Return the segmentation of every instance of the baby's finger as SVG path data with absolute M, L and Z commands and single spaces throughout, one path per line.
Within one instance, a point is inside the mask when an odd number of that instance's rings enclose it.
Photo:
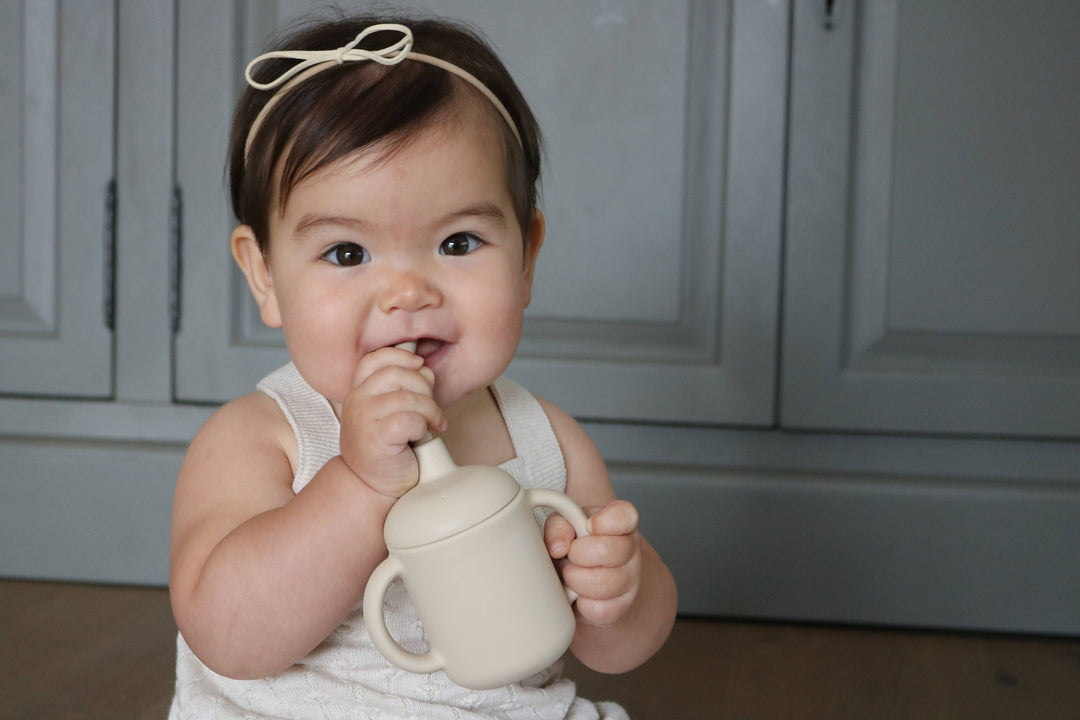
M 544 532 L 545 543 L 552 558 L 558 559 L 566 556 L 576 536 L 574 528 L 565 518 L 557 514 L 551 514 L 545 523 Z
M 445 428 L 445 422 L 442 418 L 441 411 L 436 410 L 439 414 L 433 419 L 424 414 L 410 411 L 405 411 L 392 414 L 380 419 L 377 424 L 377 435 L 382 442 L 391 445 L 406 442 L 416 442 L 422 439 L 429 428 L 437 432 L 442 432 Z
M 580 597 L 575 604 L 575 610 L 578 616 L 584 620 L 587 624 L 600 627 L 605 627 L 613 625 L 626 615 L 633 603 L 636 596 L 636 592 L 631 592 L 610 600 L 596 600 L 585 597 Z
M 577 566 L 573 564 L 567 564 L 562 569 L 562 575 L 564 582 L 582 597 L 594 600 L 609 600 L 617 598 L 631 592 L 636 588 L 637 574 L 621 568 L 586 568 Z
M 361 358 L 354 374 L 353 383 L 354 387 L 363 383 L 379 369 L 389 366 L 395 366 L 416 371 L 423 366 L 424 360 L 418 356 L 405 350 L 394 347 L 386 347 L 368 353 Z
M 631 561 L 637 552 L 637 535 L 602 535 L 596 534 L 574 540 L 570 547 L 568 555 L 569 560 L 576 565 L 591 568 L 615 568 L 625 565 Z
M 433 379 L 430 369 L 426 368 L 413 369 L 392 365 L 377 368 L 359 387 L 364 395 L 370 398 L 388 394 L 402 390 L 421 395 L 431 396 L 433 392 Z
M 627 535 L 633 533 L 638 528 L 639 515 L 635 506 L 630 502 L 623 500 L 615 500 L 602 508 L 588 519 L 590 534 L 605 535 Z
M 414 421 L 407 426 L 411 430 L 407 434 L 412 435 L 411 429 L 420 421 L 437 432 L 445 430 L 446 420 L 441 408 L 429 394 L 402 389 L 373 396 L 367 400 L 366 407 L 357 408 L 356 412 L 362 412 L 381 425 L 384 431 L 395 437 L 402 437 L 406 430 L 398 422 L 386 423 L 388 419 L 400 416 L 413 417 Z M 408 440 L 418 440 L 420 437 L 409 437 Z M 350 416 L 346 416 L 343 409 L 343 421 Z

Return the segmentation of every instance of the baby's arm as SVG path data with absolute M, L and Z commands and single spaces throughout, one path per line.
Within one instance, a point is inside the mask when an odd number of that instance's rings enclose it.
M 399 478 L 381 485 L 379 475 L 362 475 L 340 456 L 331 459 L 299 494 L 291 493 L 292 470 L 285 450 L 293 431 L 272 399 L 255 393 L 226 405 L 210 419 L 192 442 L 181 469 L 175 494 L 170 564 L 171 597 L 177 624 L 190 647 L 209 668 L 232 678 L 256 678 L 275 674 L 304 657 L 335 628 L 362 596 L 369 574 L 387 553 L 381 534 L 387 512 L 410 482 Z M 343 425 L 342 446 L 353 452 L 369 418 L 345 400 L 350 421 Z M 371 367 L 354 393 L 360 395 L 397 371 Z M 398 404 L 418 405 L 410 392 L 398 392 Z M 419 373 L 409 381 L 423 394 L 427 377 L 416 384 Z M 394 401 L 366 404 L 386 411 Z M 426 425 L 423 417 L 399 425 Z M 408 453 L 407 436 L 397 442 Z
M 658 650 L 669 635 L 675 618 L 677 599 L 674 581 L 666 565 L 637 529 L 638 517 L 636 508 L 628 502 L 616 499 L 605 465 L 598 451 L 581 427 L 568 414 L 541 400 L 559 440 L 567 465 L 567 494 L 590 513 L 591 536 L 576 539 L 572 528 L 561 516 L 551 515 L 545 529 L 545 539 L 552 557 L 558 559 L 564 582 L 581 595 L 575 605 L 577 629 L 570 649 L 582 663 L 597 671 L 608 673 L 626 672 L 642 664 Z

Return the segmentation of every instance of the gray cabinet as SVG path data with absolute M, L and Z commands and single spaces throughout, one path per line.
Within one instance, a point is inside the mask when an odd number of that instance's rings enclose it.
M 543 205 L 550 224 L 522 346 L 509 374 L 579 416 L 608 461 L 618 492 L 641 506 L 645 530 L 673 567 L 687 613 L 1050 632 L 1080 632 L 1075 610 L 1080 603 L 1080 346 L 1076 331 L 1080 158 L 1073 138 L 1080 105 L 1080 13 L 1073 4 L 908 0 L 804 2 L 626 0 L 511 4 L 492 0 L 430 0 L 427 7 L 471 19 L 493 40 L 539 114 L 550 149 Z M 250 391 L 260 376 L 288 359 L 279 333 L 263 328 L 229 255 L 230 218 L 223 180 L 226 134 L 243 67 L 278 23 L 305 10 L 307 2 L 124 0 L 108 3 L 4 5 L 5 51 L 21 77 L 72 74 L 62 83 L 0 85 L 0 207 L 7 218 L 0 267 L 0 574 L 163 582 L 171 489 L 185 444 L 217 403 Z M 115 277 L 107 281 L 104 187 L 116 176 Z M 72 356 L 99 352 L 93 382 L 57 389 L 83 372 Z M 112 334 L 97 317 L 111 290 L 118 305 Z M 58 229 L 41 243 L 28 217 L 52 218 Z M 71 102 L 100 109 L 78 123 Z
M 506 56 L 550 139 L 544 205 L 550 228 L 514 376 L 581 418 L 820 430 L 1052 437 L 1080 436 L 1080 343 L 1077 326 L 1080 208 L 1071 198 L 1080 178 L 1080 156 L 1072 139 L 1080 105 L 1080 46 L 1071 41 L 1079 11 L 1070 4 L 1021 5 L 901 2 L 837 3 L 828 21 L 817 3 L 794 4 L 788 113 L 788 9 L 761 3 L 648 2 L 542 4 L 523 9 L 481 0 L 428 2 L 435 11 L 484 20 L 483 29 Z M 204 180 L 220 174 L 230 109 L 240 89 L 235 72 L 278 24 L 309 11 L 311 3 L 237 3 L 185 3 L 180 6 L 178 172 L 185 203 L 181 326 L 176 338 L 176 394 L 180 400 L 218 402 L 246 392 L 263 373 L 286 360 L 281 334 L 264 329 L 226 252 L 231 220 L 219 186 Z M 558 35 L 532 29 L 558 25 Z
M 43 0 L 0 3 L 0 57 L 5 73 L 0 83 L 0 292 L 0 394 L 83 397 L 106 397 L 112 394 L 112 312 L 109 275 L 112 246 L 111 226 L 114 113 L 114 18 L 111 3 L 95 0 L 73 4 Z

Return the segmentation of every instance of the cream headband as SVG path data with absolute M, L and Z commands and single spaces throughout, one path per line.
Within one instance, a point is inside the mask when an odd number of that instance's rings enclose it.
M 441 59 L 412 51 L 413 37 L 410 28 L 399 24 L 377 24 L 365 28 L 352 42 L 336 50 L 320 51 L 274 51 L 256 57 L 247 66 L 245 76 L 249 85 L 258 90 L 271 90 L 284 85 L 261 109 L 251 126 L 245 143 L 244 158 L 248 157 L 251 144 L 267 114 L 281 98 L 292 88 L 321 71 L 348 62 L 373 61 L 386 66 L 395 65 L 406 59 L 422 62 L 444 69 L 469 83 L 489 100 L 506 122 L 520 146 L 522 142 L 519 132 L 508 111 L 493 93 L 476 77 L 459 67 Z M 284 58 L 301 61 L 268 83 L 259 83 L 252 78 L 252 69 L 261 62 L 278 58 Z M 394 44 L 378 50 L 367 50 L 356 48 L 369 35 L 381 31 L 393 31 L 401 33 L 402 37 Z

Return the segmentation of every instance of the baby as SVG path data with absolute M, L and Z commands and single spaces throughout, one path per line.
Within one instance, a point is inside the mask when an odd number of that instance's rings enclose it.
M 369 574 L 388 553 L 381 533 L 387 512 L 419 479 L 411 443 L 430 431 L 440 435 L 458 464 L 500 465 L 525 486 L 563 490 L 590 513 L 590 535 L 578 539 L 567 521 L 553 514 L 544 527 L 544 540 L 567 586 L 579 594 L 572 651 L 582 663 L 600 672 L 619 673 L 640 665 L 664 643 L 674 620 L 677 594 L 668 568 L 637 530 L 638 514 L 629 502 L 617 500 L 599 452 L 572 417 L 502 376 L 516 352 L 546 223 L 535 202 L 540 163 L 539 129 L 517 86 L 489 47 L 468 30 L 444 21 L 355 17 L 308 25 L 253 62 L 233 122 L 229 158 L 232 205 L 240 223 L 230 245 L 267 326 L 282 327 L 292 362 L 259 382 L 258 391 L 222 406 L 200 430 L 188 450 L 177 482 L 171 539 L 170 586 L 179 635 L 177 685 L 170 718 L 625 718 L 619 705 L 582 701 L 556 665 L 506 688 L 479 692 L 454 685 L 442 672 L 416 676 L 392 666 L 373 648 L 360 606 Z M 424 631 L 401 583 L 387 596 L 388 625 L 398 642 L 415 653 L 425 649 Z M 416 340 L 415 353 L 394 346 Z

